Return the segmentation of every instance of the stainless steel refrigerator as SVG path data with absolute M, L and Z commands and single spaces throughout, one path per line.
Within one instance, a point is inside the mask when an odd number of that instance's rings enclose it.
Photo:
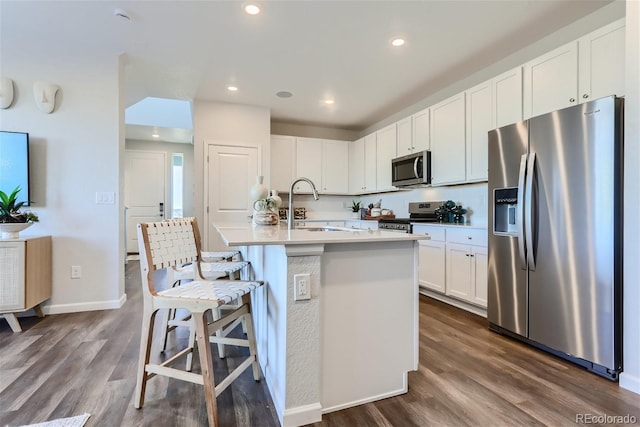
M 488 318 L 491 330 L 523 340 L 540 348 L 579 364 L 604 377 L 616 380 L 621 369 L 622 275 L 622 142 L 623 99 L 611 96 L 536 117 L 489 132 L 489 223 Z

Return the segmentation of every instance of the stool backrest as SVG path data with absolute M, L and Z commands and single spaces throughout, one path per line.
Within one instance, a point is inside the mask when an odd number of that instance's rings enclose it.
M 147 293 L 156 294 L 153 284 L 153 271 L 198 262 L 200 250 L 200 240 L 198 228 L 193 218 L 182 218 L 167 221 L 138 224 L 137 229 L 140 259 L 140 265 L 143 281 L 143 292 Z

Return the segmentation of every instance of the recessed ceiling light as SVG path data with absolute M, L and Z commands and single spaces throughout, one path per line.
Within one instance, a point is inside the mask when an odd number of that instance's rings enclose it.
M 238 87 L 231 85 L 227 87 L 228 90 L 232 92 L 238 91 Z
M 158 133 L 153 133 L 152 136 L 154 138 L 158 138 L 160 137 Z
M 391 42 L 392 46 L 397 47 L 403 46 L 405 44 L 405 40 L 402 38 L 393 38 Z
M 282 98 L 288 98 L 292 97 L 292 93 L 287 91 L 281 91 L 276 93 L 276 96 Z
M 336 102 L 332 99 L 328 99 L 324 100 L 324 102 L 326 105 L 332 105 Z
M 261 10 L 260 6 L 258 4 L 254 3 L 249 3 L 244 5 L 244 10 L 247 14 L 252 15 L 256 15 L 260 14 Z

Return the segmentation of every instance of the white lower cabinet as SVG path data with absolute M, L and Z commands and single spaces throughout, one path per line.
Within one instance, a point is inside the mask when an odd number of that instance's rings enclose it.
M 419 264 L 418 268 L 419 284 L 424 289 L 435 292 L 441 296 L 442 300 L 464 308 L 475 306 L 486 308 L 487 304 L 487 233 L 485 229 L 454 226 L 413 225 L 413 234 L 427 235 L 431 239 L 419 241 Z M 465 303 L 461 305 L 454 301 L 461 301 Z
M 447 229 L 446 242 L 446 262 L 447 266 L 446 283 L 446 294 L 452 297 L 460 299 L 470 303 L 486 307 L 487 301 L 487 235 L 486 230 L 457 228 L 451 228 Z
M 419 265 L 418 269 L 419 285 L 437 292 L 445 293 L 445 227 L 416 225 L 413 229 L 413 234 L 427 235 L 430 239 L 418 241 L 419 245 Z

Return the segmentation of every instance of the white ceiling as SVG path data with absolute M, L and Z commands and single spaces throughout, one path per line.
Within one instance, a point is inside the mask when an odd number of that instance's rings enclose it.
M 443 87 L 469 75 L 607 4 L 611 0 L 582 0 L 544 1 L 537 0 L 347 1 L 312 0 L 262 1 L 263 13 L 257 17 L 243 13 L 240 1 L 99 1 L 26 1 L 0 0 L 2 51 L 17 49 L 33 55 L 51 55 L 52 62 L 126 53 L 129 61 L 126 70 L 126 102 L 129 106 L 147 97 L 229 102 L 270 107 L 273 121 L 356 130 L 361 130 L 427 97 Z M 388 42 L 397 34 L 407 39 L 403 48 L 392 48 Z M 132 18 L 129 22 L 113 15 L 116 7 L 124 9 Z M 290 91 L 294 96 L 284 100 L 274 95 L 279 91 Z M 321 104 L 327 96 L 336 100 L 333 107 Z M 240 87 L 234 94 L 226 90 L 230 83 Z

